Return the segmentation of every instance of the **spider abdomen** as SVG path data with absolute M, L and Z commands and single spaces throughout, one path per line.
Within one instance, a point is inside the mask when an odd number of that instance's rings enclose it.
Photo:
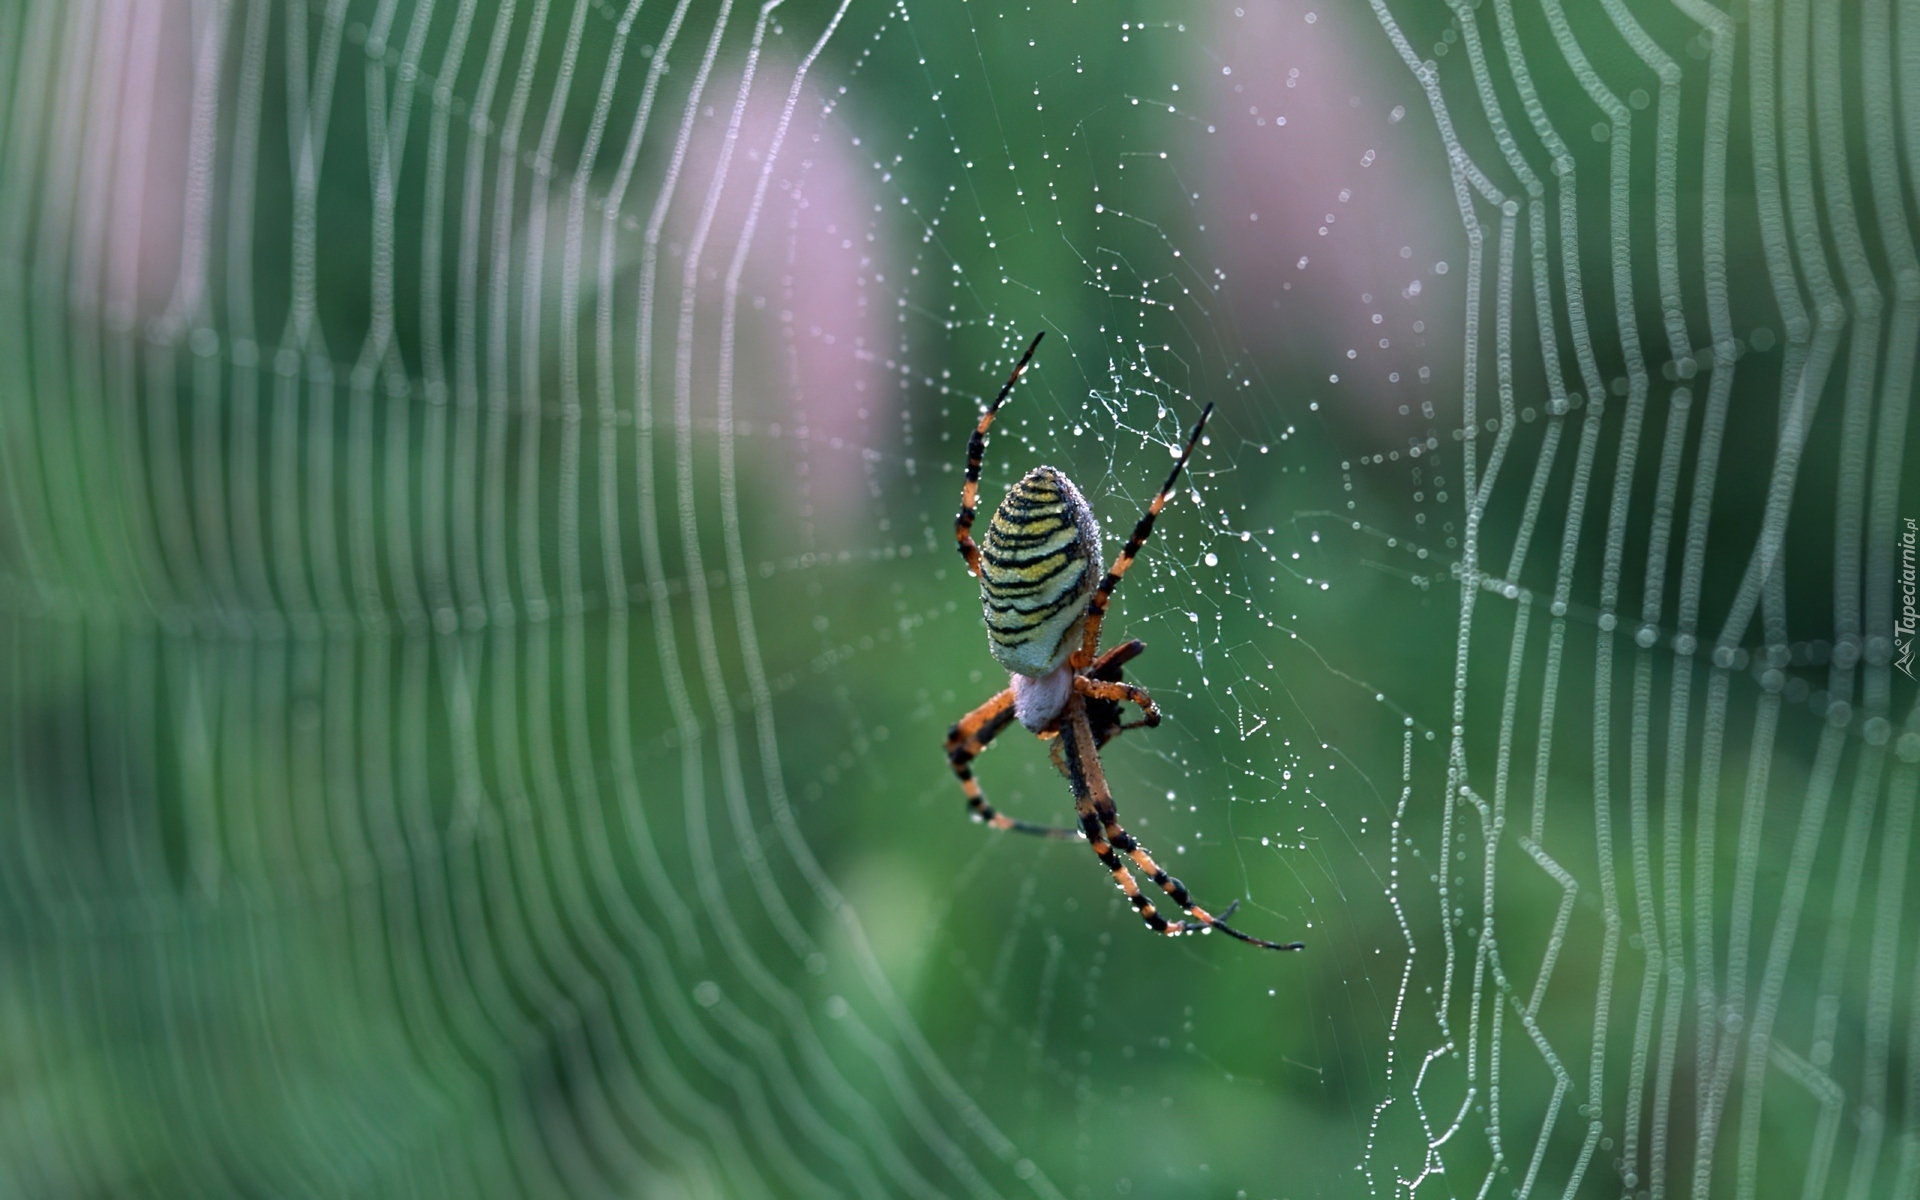
M 1076 645 L 1099 569 L 1100 528 L 1089 506 L 1068 478 L 1052 467 L 1040 466 L 1016 483 L 994 512 L 981 545 L 981 578 L 984 614 L 993 655 L 1009 671 L 1032 677 L 1045 676 L 1062 665 Z

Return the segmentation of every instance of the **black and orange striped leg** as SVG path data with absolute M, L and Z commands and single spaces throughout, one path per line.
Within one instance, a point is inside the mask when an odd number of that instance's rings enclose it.
M 1141 889 L 1116 847 L 1112 832 L 1120 831 L 1116 814 L 1098 757 L 1092 752 L 1093 736 L 1085 714 L 1084 702 L 1077 696 L 1070 700 L 1059 735 L 1082 829 L 1097 857 L 1111 874 L 1114 881 L 1152 932 L 1173 936 L 1189 931 L 1185 922 L 1170 922 L 1162 916 Z
M 1144 719 L 1139 723 L 1149 727 L 1157 726 L 1161 720 L 1159 710 L 1145 690 L 1124 682 L 1098 680 L 1082 675 L 1075 675 L 1073 682 L 1074 688 L 1081 695 L 1089 698 L 1119 703 L 1125 702 L 1135 704 L 1141 711 Z M 1135 726 L 1121 725 L 1117 730 Z
M 1302 950 L 1302 943 L 1277 943 L 1255 938 L 1226 925 L 1223 918 L 1234 910 L 1232 905 L 1218 917 L 1198 906 L 1180 880 L 1168 874 L 1121 825 L 1097 754 L 1081 696 L 1070 699 L 1061 735 L 1081 826 L 1093 849 L 1151 930 L 1172 936 L 1209 927 L 1253 945 L 1276 950 Z M 1126 864 L 1123 854 L 1192 918 L 1192 922 L 1166 921 L 1142 892 Z
M 1094 732 L 1096 750 L 1125 731 L 1149 726 L 1150 722 L 1143 720 L 1123 722 L 1121 702 L 1090 698 L 1087 707 L 1089 720 Z M 1089 666 L 1083 674 L 1089 680 L 1116 683 L 1121 681 L 1125 664 L 1145 650 L 1144 642 L 1135 639 L 1120 644 L 1105 652 Z M 1064 777 L 1066 773 L 1064 762 L 1056 756 L 1056 764 Z
M 1180 455 L 1162 487 L 1137 523 L 1130 537 L 1090 599 L 1082 649 L 1075 655 L 1077 667 L 1084 668 L 1093 661 L 1099 642 L 1101 626 L 1113 592 L 1151 535 L 1157 517 L 1171 498 L 1179 475 L 1193 454 L 1214 406 L 1210 402 L 1203 411 Z
M 1095 659 L 1084 673 L 1088 678 L 1107 681 L 1119 681 L 1123 666 L 1145 650 L 1145 643 L 1137 639 L 1131 639 L 1108 650 Z
M 1044 330 L 1037 334 L 1016 365 L 1004 386 L 986 412 L 981 416 L 969 441 L 961 507 L 956 519 L 955 529 L 959 552 L 967 564 L 970 574 L 977 577 L 980 573 L 979 549 L 971 534 L 977 511 L 979 482 L 984 456 L 986 434 L 1000 407 L 1006 400 L 1031 359 L 1044 335 Z
M 949 762 L 967 797 L 969 812 L 973 820 L 1001 829 L 1066 840 L 1077 839 L 1078 830 L 1045 826 L 1009 818 L 988 805 L 969 764 L 1014 718 L 1014 699 L 1012 689 L 1007 688 L 951 726 L 947 743 Z

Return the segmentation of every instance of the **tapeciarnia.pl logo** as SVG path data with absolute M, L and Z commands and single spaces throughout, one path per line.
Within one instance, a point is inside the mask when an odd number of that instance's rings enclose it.
M 1905 527 L 1901 540 L 1901 571 L 1899 577 L 1902 605 L 1895 623 L 1894 638 L 1896 657 L 1895 666 L 1911 679 L 1915 679 L 1916 629 L 1920 624 L 1920 613 L 1916 607 L 1917 580 L 1916 575 L 1916 542 L 1920 537 L 1920 530 L 1914 518 L 1904 518 Z

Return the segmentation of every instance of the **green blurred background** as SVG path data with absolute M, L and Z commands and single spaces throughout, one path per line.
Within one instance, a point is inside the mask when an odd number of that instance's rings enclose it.
M 1919 889 L 1906 885 L 1920 735 L 1899 627 L 1902 522 L 1920 515 L 1908 409 L 1919 320 L 1920 10 L 1912 3 L 1515 3 L 1162 5 L 491 0 L 85 0 L 0 7 L 0 1189 L 23 1196 L 348 1194 L 738 1196 L 1913 1195 L 1920 1186 Z M 1151 647 L 1129 670 L 1168 716 L 1103 753 L 1123 821 L 1213 909 L 1301 954 L 1147 932 L 1086 850 L 975 827 L 940 751 L 949 724 L 1001 686 L 950 531 L 969 428 L 1034 332 L 1049 335 L 990 438 L 982 503 L 1042 461 L 1077 480 L 1118 547 L 1203 404 L 1218 405 L 1206 439 L 1106 626 Z M 1064 822 L 1072 801 L 1044 746 L 1016 730 L 975 764 L 992 803 L 1029 821 Z

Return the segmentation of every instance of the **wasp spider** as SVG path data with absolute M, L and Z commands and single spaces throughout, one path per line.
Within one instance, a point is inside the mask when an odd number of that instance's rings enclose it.
M 1301 943 L 1279 944 L 1250 936 L 1224 924 L 1238 901 L 1216 916 L 1196 904 L 1181 881 L 1169 875 L 1120 824 L 1098 751 L 1109 739 L 1129 729 L 1158 725 L 1160 713 L 1147 692 L 1123 681 L 1123 666 L 1145 648 L 1135 639 L 1098 654 L 1101 627 L 1112 593 L 1142 548 L 1198 441 L 1213 406 L 1207 405 L 1165 483 L 1136 525 L 1120 554 L 1095 585 L 1102 559 L 1100 526 L 1086 501 L 1065 474 L 1050 466 L 1037 466 L 1016 483 L 992 515 L 982 545 L 972 539 L 986 433 L 1045 334 L 1036 337 L 972 433 L 956 529 L 958 548 L 972 574 L 980 579 L 990 652 L 1010 673 L 1010 685 L 951 727 L 946 752 L 976 821 L 1001 829 L 1066 839 L 1084 836 L 1151 930 L 1169 935 L 1214 929 L 1251 944 L 1275 950 L 1300 950 Z M 1015 721 L 1052 744 L 1053 760 L 1069 780 L 1076 804 L 1079 829 L 1044 827 L 1001 815 L 987 803 L 969 765 L 997 735 Z M 1170 896 L 1189 919 L 1171 922 L 1161 915 L 1140 888 L 1122 855 Z M 1140 710 L 1140 720 L 1122 720 L 1128 703 Z

